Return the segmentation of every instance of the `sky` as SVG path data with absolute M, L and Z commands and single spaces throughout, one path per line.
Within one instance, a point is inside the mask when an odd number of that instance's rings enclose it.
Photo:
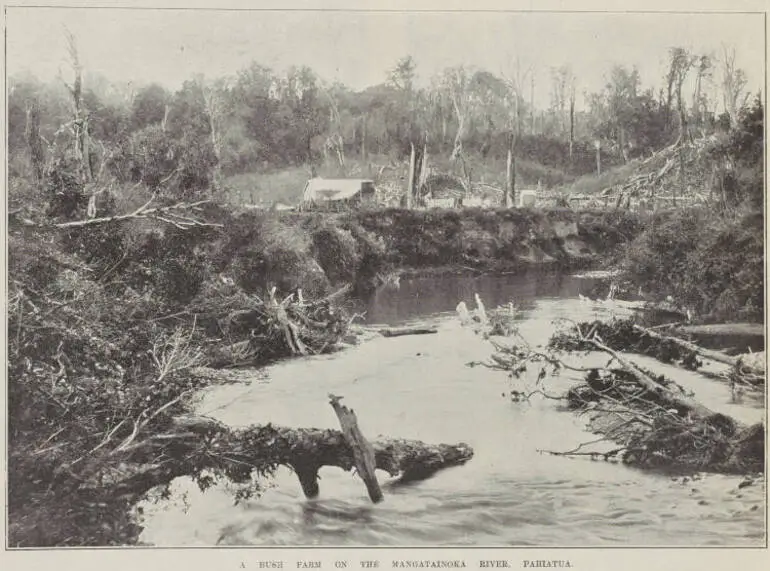
M 536 101 L 547 105 L 551 68 L 570 63 L 577 77 L 578 94 L 600 90 L 613 63 L 638 67 L 644 84 L 658 86 L 665 71 L 667 49 L 675 44 L 700 53 L 719 53 L 723 44 L 736 48 L 737 64 L 746 71 L 752 92 L 764 87 L 765 25 L 763 14 L 538 13 L 307 11 L 177 11 L 98 9 L 7 8 L 7 70 L 10 75 L 26 70 L 45 81 L 70 72 L 63 30 L 67 28 L 75 35 L 84 68 L 120 83 L 131 82 L 135 85 L 157 82 L 174 89 L 198 72 L 210 77 L 233 74 L 253 61 L 281 71 L 291 65 L 308 65 L 327 81 L 338 80 L 358 90 L 381 82 L 399 58 L 412 54 L 423 82 L 447 66 L 469 65 L 512 77 L 517 56 L 523 69 L 532 65 L 536 72 Z

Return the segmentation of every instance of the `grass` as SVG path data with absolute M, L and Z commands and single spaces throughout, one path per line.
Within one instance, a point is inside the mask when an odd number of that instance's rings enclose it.
M 247 206 L 254 205 L 269 207 L 278 204 L 295 205 L 299 203 L 304 187 L 312 172 L 310 165 L 301 165 L 282 169 L 233 175 L 224 180 L 224 201 L 235 206 Z M 364 163 L 358 158 L 349 158 L 343 170 L 338 164 L 329 162 L 316 167 L 317 176 L 329 178 L 361 177 L 374 179 L 376 183 L 381 183 L 399 187 L 405 186 L 408 172 L 408 160 L 392 161 L 388 156 L 372 156 Z M 549 167 L 527 159 L 517 158 L 516 165 L 517 189 L 532 188 L 539 184 L 546 189 L 567 184 L 574 178 L 565 170 Z M 506 181 L 506 159 L 470 155 L 466 158 L 474 186 L 481 184 L 503 189 Z M 433 172 L 448 173 L 464 179 L 461 166 L 444 156 L 428 156 L 428 166 Z M 380 166 L 389 167 L 380 172 Z
M 641 161 L 637 159 L 629 162 L 623 165 L 617 166 L 603 172 L 598 176 L 594 174 L 582 176 L 575 180 L 564 184 L 564 189 L 572 193 L 579 194 L 594 195 L 609 187 L 617 185 L 624 182 L 637 171 L 640 165 Z
M 275 203 L 295 204 L 300 200 L 305 184 L 310 176 L 309 168 L 304 167 L 291 167 L 284 170 L 264 173 L 245 173 L 232 176 L 224 180 L 226 201 L 234 205 L 259 205 L 270 206 Z
M 224 200 L 231 205 L 238 206 L 258 205 L 268 207 L 278 203 L 295 206 L 300 200 L 306 183 L 312 175 L 312 165 L 300 165 L 260 172 L 251 172 L 234 175 L 224 179 L 225 196 Z M 328 162 L 315 166 L 317 176 L 328 178 L 370 178 L 377 179 L 377 172 L 380 166 L 390 164 L 388 157 L 374 154 L 364 163 L 356 158 L 347 159 L 344 170 L 335 162 Z

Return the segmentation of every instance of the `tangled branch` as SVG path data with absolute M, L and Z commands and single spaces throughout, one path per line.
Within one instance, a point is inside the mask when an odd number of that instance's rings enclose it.
M 170 224 L 180 229 L 185 229 L 197 226 L 202 227 L 222 227 L 222 224 L 205 222 L 185 214 L 189 212 L 200 212 L 202 205 L 208 203 L 208 199 L 190 203 L 182 202 L 168 206 L 149 208 L 155 198 L 154 194 L 146 203 L 130 213 L 108 217 L 90 218 L 86 220 L 73 221 L 54 224 L 55 228 L 70 228 L 91 226 L 115 222 L 128 219 L 153 219 Z

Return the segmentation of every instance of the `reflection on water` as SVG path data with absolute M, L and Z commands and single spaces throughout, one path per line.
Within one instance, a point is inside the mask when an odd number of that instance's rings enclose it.
M 488 308 L 512 301 L 519 307 L 520 332 L 535 345 L 547 342 L 556 318 L 584 320 L 607 316 L 621 309 L 578 301 L 577 296 L 591 285 L 566 275 L 540 274 L 523 276 L 403 280 L 399 290 L 381 291 L 367 302 L 369 323 L 400 323 L 417 319 L 435 323 L 440 331 L 434 335 L 373 339 L 339 354 L 291 360 L 267 369 L 267 379 L 251 384 L 212 387 L 204 396 L 199 409 L 233 426 L 270 422 L 290 426 L 339 427 L 326 394 L 340 394 L 356 410 L 363 433 L 373 439 L 380 435 L 421 439 L 427 442 L 468 442 L 476 453 L 467 465 L 446 470 L 425 481 L 401 484 L 378 471 L 386 501 L 372 506 L 360 478 L 335 468 L 321 468 L 320 498 L 306 501 L 294 473 L 282 467 L 262 497 L 235 505 L 224 484 L 202 494 L 187 478 L 175 481 L 172 501 L 145 506 L 147 517 L 143 541 L 163 545 L 528 545 L 541 546 L 644 545 L 762 545 L 765 534 L 763 483 L 739 489 L 740 478 L 710 475 L 701 480 L 685 482 L 611 463 L 555 457 L 538 450 L 567 450 L 590 438 L 578 416 L 560 410 L 558 401 L 532 399 L 531 403 L 514 403 L 504 396 L 511 382 L 506 375 L 466 364 L 489 356 L 489 343 L 457 323 L 453 310 L 461 299 L 473 308 L 473 294 L 478 291 Z M 694 389 L 708 407 L 726 411 L 750 422 L 763 418 L 763 410 L 728 404 L 729 388 L 715 381 L 705 381 L 695 373 L 677 371 L 677 380 Z M 562 392 L 575 378 L 549 380 L 551 392 Z
M 580 279 L 558 272 L 533 272 L 503 276 L 459 276 L 407 279 L 401 279 L 399 289 L 383 288 L 374 293 L 366 304 L 366 320 L 370 323 L 397 324 L 405 321 L 452 311 L 460 301 L 465 301 L 470 307 L 474 307 L 474 294 L 478 293 L 486 305 L 491 308 L 515 300 L 517 307 L 523 310 L 533 309 L 537 299 L 552 298 L 576 298 L 578 293 L 587 294 L 597 280 Z

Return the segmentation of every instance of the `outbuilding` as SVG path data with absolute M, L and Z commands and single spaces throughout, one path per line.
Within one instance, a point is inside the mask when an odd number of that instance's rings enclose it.
M 365 204 L 374 204 L 376 191 L 373 181 L 368 179 L 335 179 L 313 178 L 307 182 L 303 192 L 302 203 L 302 208 L 321 208 L 342 209 L 346 207 L 357 206 Z

